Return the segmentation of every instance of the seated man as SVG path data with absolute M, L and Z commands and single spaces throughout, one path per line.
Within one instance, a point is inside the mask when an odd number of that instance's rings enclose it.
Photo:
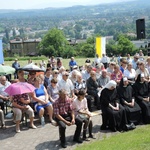
M 109 82 L 110 78 L 107 74 L 107 72 L 108 71 L 104 70 L 102 71 L 102 75 L 97 79 L 98 85 L 101 89 L 102 88 Z
M 0 79 L 0 106 L 3 111 L 4 109 L 4 101 L 8 101 L 9 99 L 9 95 L 3 91 L 10 85 L 12 84 L 8 81 L 7 81 L 5 76 L 1 76 Z
M 56 118 L 56 121 L 59 127 L 59 131 L 61 144 L 62 147 L 64 148 L 68 147 L 66 145 L 66 137 L 65 135 L 66 125 L 69 126 L 74 125 L 72 124 L 76 124 L 76 129 L 73 140 L 78 143 L 82 143 L 82 141 L 80 137 L 80 135 L 82 127 L 82 120 L 78 119 L 75 119 L 74 112 L 72 108 L 72 104 L 71 101 L 67 95 L 67 92 L 64 90 L 60 90 L 59 94 L 59 98 L 55 101 L 53 105 L 54 107 L 54 114 Z
M 86 83 L 87 85 L 87 91 L 88 95 L 90 95 L 94 97 L 94 105 L 97 106 L 97 109 L 100 109 L 100 105 L 99 101 L 100 103 L 98 94 L 99 90 L 98 83 L 96 79 L 96 75 L 95 71 L 91 71 L 89 79 L 88 78 Z

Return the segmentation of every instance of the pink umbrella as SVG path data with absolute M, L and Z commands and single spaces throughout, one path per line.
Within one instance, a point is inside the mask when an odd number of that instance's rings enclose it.
M 35 89 L 36 88 L 32 85 L 26 82 L 16 82 L 18 83 L 14 83 L 10 85 L 10 86 L 5 89 L 5 92 L 9 94 L 10 96 L 22 94 L 26 93 L 30 93 L 34 91 Z

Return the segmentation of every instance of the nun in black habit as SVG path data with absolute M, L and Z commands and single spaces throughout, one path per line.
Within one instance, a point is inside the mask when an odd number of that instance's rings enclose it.
M 104 130 L 108 128 L 112 130 L 113 131 L 120 131 L 125 130 L 125 128 L 128 122 L 127 121 L 126 113 L 125 110 L 122 105 L 119 104 L 119 100 L 117 96 L 117 92 L 116 87 L 117 85 L 115 81 L 112 80 L 108 82 L 102 90 L 100 98 L 101 102 L 102 114 L 102 121 L 103 123 L 101 127 L 101 130 Z
M 135 93 L 135 99 L 137 103 L 138 103 L 142 110 L 142 117 L 143 123 L 147 123 L 146 124 L 150 123 L 150 88 L 149 83 L 145 81 L 145 79 L 144 74 L 139 74 L 135 83 L 133 86 Z
M 135 102 L 134 93 L 132 86 L 130 85 L 128 79 L 126 77 L 122 78 L 122 79 L 118 88 L 117 87 L 118 96 L 120 100 L 120 102 L 123 106 L 125 108 L 128 121 L 129 124 L 133 123 L 137 125 L 138 124 L 141 122 L 141 109 L 139 105 Z

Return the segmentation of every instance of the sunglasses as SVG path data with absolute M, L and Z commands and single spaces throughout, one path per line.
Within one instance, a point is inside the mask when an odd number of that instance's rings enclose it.
M 58 74 L 58 72 L 55 72 L 55 74 Z

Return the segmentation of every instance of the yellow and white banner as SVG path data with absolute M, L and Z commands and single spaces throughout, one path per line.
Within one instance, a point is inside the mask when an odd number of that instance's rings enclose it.
M 106 54 L 106 37 L 97 37 L 96 40 L 96 54 L 100 55 L 98 56 L 101 57 L 102 57 L 102 54 Z

